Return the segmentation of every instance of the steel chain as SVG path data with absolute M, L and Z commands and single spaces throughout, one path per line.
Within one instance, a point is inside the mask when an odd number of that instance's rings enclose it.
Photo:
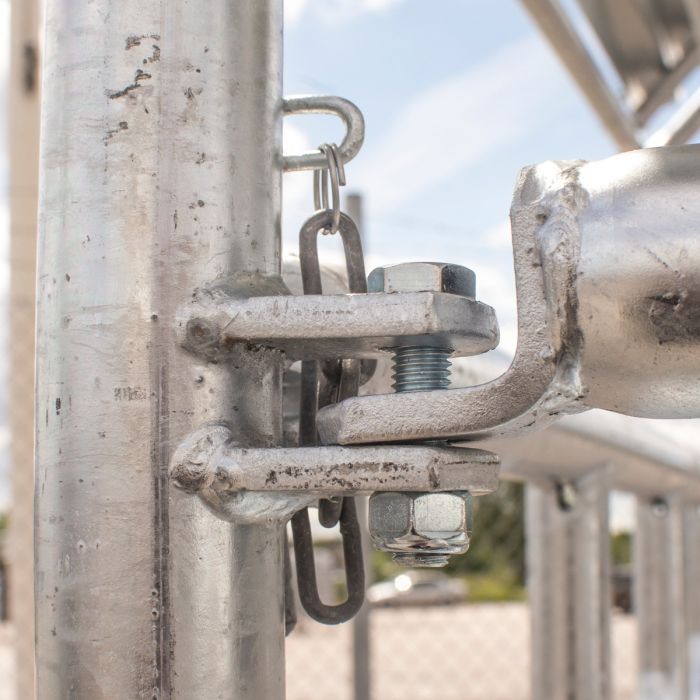
M 363 605 L 365 581 L 360 529 L 354 498 L 322 499 L 319 503 L 319 523 L 325 527 L 333 527 L 340 522 L 346 573 L 347 599 L 339 605 L 327 605 L 321 601 L 318 592 L 308 509 L 303 509 L 293 516 L 292 525 L 299 594 L 304 609 L 315 620 L 324 624 L 339 624 L 352 618 Z M 340 211 L 338 186 L 346 183 L 336 145 L 326 145 L 320 148 L 327 155 L 328 167 L 323 173 L 316 171 L 314 178 L 314 204 L 319 210 L 307 220 L 301 229 L 299 242 L 303 294 L 323 294 L 322 282 L 318 251 L 318 234 L 339 233 L 343 244 L 350 293 L 367 293 L 367 286 L 361 240 L 358 229 L 350 217 Z M 317 446 L 316 415 L 319 408 L 357 395 L 361 379 L 361 364 L 359 360 L 302 361 L 299 430 L 299 446 Z M 329 209 L 327 180 L 330 174 L 333 207 Z

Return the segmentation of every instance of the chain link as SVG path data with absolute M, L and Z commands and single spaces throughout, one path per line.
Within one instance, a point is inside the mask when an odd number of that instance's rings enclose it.
M 347 598 L 343 603 L 333 606 L 324 604 L 319 598 L 308 509 L 304 509 L 293 516 L 292 525 L 299 594 L 303 607 L 312 618 L 324 624 L 337 624 L 351 619 L 360 609 L 364 600 L 364 568 L 361 544 L 361 533 L 353 498 L 321 499 L 319 506 L 319 521 L 323 527 L 332 527 L 339 523 L 343 545 L 346 574 Z M 337 148 L 328 146 L 324 151 L 328 157 L 331 183 L 333 190 L 333 209 L 325 208 L 318 211 L 303 225 L 300 234 L 300 256 L 302 281 L 304 294 L 323 294 L 322 281 L 318 252 L 318 236 L 323 233 L 336 232 L 340 234 L 343 244 L 350 293 L 367 293 L 367 286 L 360 234 L 355 224 L 349 216 L 340 212 L 336 184 L 344 180 L 342 169 L 335 166 Z M 317 444 L 316 415 L 319 408 L 357 394 L 360 383 L 361 366 L 359 360 L 302 361 L 299 433 L 299 446 L 312 446 Z M 320 206 L 328 205 L 327 188 L 319 187 L 315 176 L 314 192 Z

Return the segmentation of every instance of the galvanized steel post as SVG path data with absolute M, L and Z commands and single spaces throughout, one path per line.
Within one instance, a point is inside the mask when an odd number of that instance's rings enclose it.
M 528 484 L 526 492 L 526 511 L 528 571 L 528 591 L 531 609 L 532 633 L 532 697 L 553 700 L 605 700 L 611 697 L 610 674 L 610 549 L 608 519 L 608 480 L 605 470 L 598 470 L 576 481 L 570 500 L 553 486 Z
M 352 624 L 353 662 L 353 700 L 371 700 L 371 665 L 370 604 L 366 599 L 364 604 L 353 620 Z M 364 564 L 365 568 L 365 583 L 368 587 L 372 582 L 372 544 L 368 534 L 367 523 L 368 505 L 366 497 L 360 496 L 355 498 L 359 522 L 362 528 Z M 361 194 L 351 194 L 346 197 L 345 208 L 348 214 L 357 225 L 362 240 L 363 248 L 366 254 L 366 242 L 367 238 L 364 221 L 363 198 Z
M 171 490 L 167 475 L 171 452 L 190 431 L 209 421 L 227 422 L 240 444 L 267 446 L 281 444 L 280 361 L 272 352 L 243 350 L 226 366 L 195 360 L 176 341 L 177 312 L 199 288 L 214 283 L 250 296 L 280 289 L 280 242 L 282 0 L 212 0 L 206 3 L 128 0 L 97 0 L 89 3 L 47 2 L 40 201 L 36 494 L 36 589 L 38 698 L 220 698 L 280 700 L 284 696 L 283 527 L 266 510 L 265 498 L 240 506 L 246 523 L 230 525 L 215 517 L 198 500 Z

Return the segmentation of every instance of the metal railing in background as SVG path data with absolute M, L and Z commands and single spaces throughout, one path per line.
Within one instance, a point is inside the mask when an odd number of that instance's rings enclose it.
M 697 428 L 691 422 L 650 426 L 649 422 L 601 412 L 567 419 L 538 436 L 532 435 L 506 445 L 504 440 L 498 444 L 507 474 L 528 479 L 528 559 L 530 567 L 529 591 L 533 614 L 533 697 L 611 697 L 609 650 L 611 637 L 608 502 L 611 489 L 633 492 L 637 501 L 633 562 L 633 604 L 638 626 L 638 697 L 680 700 L 697 697 L 700 692 L 700 660 L 697 655 L 700 589 L 687 583 L 697 577 L 700 488 L 700 445 L 692 440 Z M 573 486 L 569 502 L 562 495 L 561 486 Z
M 700 6 L 692 0 L 527 0 L 521 0 L 575 81 L 620 149 L 629 150 L 643 146 L 661 146 L 687 143 L 700 127 L 700 90 L 694 82 L 685 90 L 684 82 L 700 65 Z

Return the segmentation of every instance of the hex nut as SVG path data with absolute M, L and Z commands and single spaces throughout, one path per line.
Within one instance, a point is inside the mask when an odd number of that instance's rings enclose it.
M 424 554 L 447 555 L 467 552 L 472 528 L 472 499 L 468 492 L 442 492 L 434 493 L 384 492 L 373 494 L 369 502 L 369 529 L 373 543 L 378 549 L 396 554 L 417 553 Z
M 368 291 L 389 293 L 404 292 L 421 292 L 430 291 L 448 293 L 475 299 L 476 295 L 476 280 L 474 271 L 462 266 L 448 263 L 426 262 L 415 262 L 377 268 L 371 272 L 368 278 Z

